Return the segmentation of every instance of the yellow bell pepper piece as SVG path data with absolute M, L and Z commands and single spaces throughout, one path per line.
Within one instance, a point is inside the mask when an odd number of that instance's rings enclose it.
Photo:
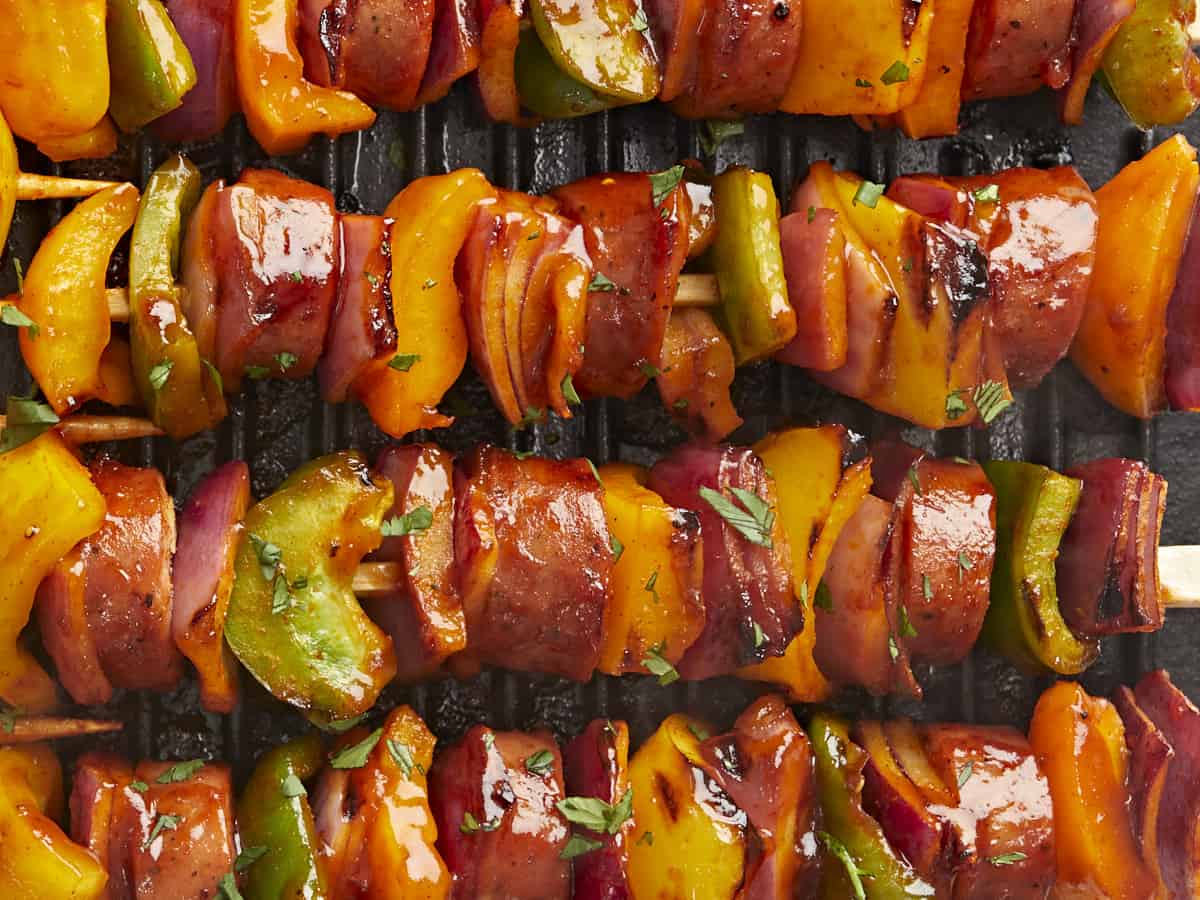
M 896 116 L 896 122 L 906 135 L 914 139 L 957 134 L 965 65 L 966 41 L 975 0 L 937 0 L 929 41 L 927 69 L 920 92 L 913 102 L 900 110 Z
M 933 3 L 923 3 L 906 41 L 904 22 L 911 0 L 850 0 L 841 4 L 827 0 L 804 0 L 800 49 L 792 78 L 779 108 L 784 112 L 803 114 L 842 115 L 882 115 L 894 113 L 912 103 L 921 91 L 929 58 L 930 35 L 934 19 Z
M 367 128 L 375 121 L 375 112 L 351 93 L 321 86 L 304 79 L 304 63 L 296 42 L 298 19 L 298 0 L 236 0 L 234 11 L 235 60 L 240 101 L 251 133 L 269 155 L 284 155 L 299 151 L 318 132 L 332 136 Z
M 32 744 L 21 748 L 10 747 L 0 748 L 0 891 L 7 900 L 92 900 L 105 896 L 107 871 L 90 851 L 70 840 L 51 817 L 62 808 L 62 774 L 57 758 L 46 744 Z
M 105 517 L 105 502 L 86 470 L 58 434 L 50 431 L 0 457 L 0 496 L 4 497 L 5 514 L 0 525 L 0 699 L 28 713 L 49 712 L 56 703 L 56 684 L 19 643 L 19 636 L 28 621 L 38 586 L 57 561 L 81 540 L 99 529 Z
M 0 247 L 5 247 L 15 208 L 17 193 L 17 179 L 19 168 L 16 145 L 11 131 L 3 115 L 0 113 Z
M 46 137 L 38 141 L 37 147 L 40 152 L 55 162 L 61 162 L 80 159 L 101 159 L 110 156 L 116 152 L 118 140 L 116 129 L 111 119 L 106 116 L 92 128 L 80 134 L 61 137 L 54 136 Z
M 1088 299 L 1071 351 L 1072 360 L 1110 404 L 1129 414 L 1146 419 L 1166 407 L 1165 374 L 1166 317 L 1187 235 L 1200 178 L 1195 150 L 1181 134 L 1164 142 L 1143 158 L 1128 165 L 1095 193 L 1100 219 L 1095 266 Z
M 4 5 L 0 25 L 0 107 L 14 132 L 20 137 L 36 142 L 45 138 L 79 135 L 95 127 L 106 114 L 109 103 L 109 73 L 106 34 L 106 0 L 12 0 Z
M 660 900 L 664 898 L 734 900 L 743 881 L 747 836 L 746 818 L 723 794 L 719 803 L 705 792 L 718 791 L 709 779 L 696 776 L 701 760 L 698 735 L 709 731 L 702 723 L 678 713 L 667 718 L 633 758 L 629 769 L 635 827 L 629 848 L 628 872 L 629 886 L 634 900 Z
M 658 495 L 644 486 L 648 471 L 636 465 L 613 463 L 599 469 L 605 491 L 604 504 L 610 530 L 621 549 L 612 574 L 610 603 L 606 615 L 598 670 L 613 675 L 646 671 L 643 662 L 657 646 L 662 657 L 674 665 L 703 630 L 706 616 L 701 593 L 703 568 L 698 519 L 692 514 L 672 507 Z
M 831 696 L 832 686 L 817 667 L 813 655 L 816 638 L 816 620 L 813 603 L 831 551 L 842 528 L 861 504 L 871 485 L 870 460 L 863 461 L 843 472 L 842 465 L 846 436 L 842 426 L 826 426 L 818 428 L 796 428 L 772 434 L 755 445 L 755 450 L 774 477 L 777 491 L 777 513 L 792 551 L 792 581 L 798 598 L 804 606 L 805 621 L 803 630 L 790 642 L 783 656 L 740 669 L 737 674 L 744 679 L 769 682 L 786 687 L 793 702 L 819 702 Z
M 132 184 L 123 184 L 102 191 L 78 204 L 44 239 L 28 269 L 18 307 L 39 327 L 36 336 L 30 328 L 21 328 L 20 341 L 22 356 L 50 404 L 59 415 L 72 411 L 102 390 L 101 359 L 110 342 L 111 328 L 105 284 L 109 258 L 118 241 L 133 225 L 139 205 L 139 192 Z

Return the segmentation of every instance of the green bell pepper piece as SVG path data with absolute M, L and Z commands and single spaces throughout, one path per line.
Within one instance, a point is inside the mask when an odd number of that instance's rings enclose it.
M 267 851 L 245 870 L 244 900 L 277 900 L 284 899 L 324 900 L 331 896 L 312 811 L 301 783 L 315 776 L 325 763 L 322 741 L 318 735 L 311 733 L 274 749 L 261 758 L 243 792 L 237 808 L 238 827 L 243 848 L 260 847 Z
M 523 26 L 515 56 L 515 76 L 518 94 L 523 105 L 531 111 L 545 118 L 554 119 L 579 117 L 622 105 L 627 102 L 598 93 L 587 85 L 572 78 L 557 65 L 533 28 Z
M 353 575 L 363 557 L 381 544 L 381 522 L 394 501 L 390 480 L 373 478 L 361 453 L 346 451 L 318 458 L 297 469 L 276 492 L 249 509 L 235 564 L 235 575 L 225 628 L 227 642 L 244 667 L 275 696 L 304 710 L 321 727 L 332 728 L 371 709 L 383 687 L 395 676 L 396 664 L 390 639 L 365 615 L 353 592 Z
M 186 93 L 196 85 L 197 77 L 191 56 L 160 0 L 108 0 L 106 28 L 110 71 L 110 114 L 122 132 L 132 132 L 180 106 Z
M 810 722 L 809 733 L 815 755 L 818 794 L 823 817 L 821 838 L 826 856 L 822 871 L 821 897 L 830 900 L 864 897 L 874 900 L 902 900 L 906 898 L 934 896 L 935 891 L 890 844 L 878 823 L 864 811 L 862 804 L 863 774 L 868 758 L 866 751 L 850 739 L 847 723 L 836 717 L 819 712 Z
M 1102 61 L 1102 71 L 1105 84 L 1136 125 L 1143 128 L 1178 123 L 1189 117 L 1200 104 L 1200 63 L 1193 51 L 1188 31 L 1196 17 L 1196 0 L 1138 0 L 1134 12 L 1120 27 L 1107 48 Z
M 217 370 L 201 358 L 195 337 L 186 322 L 175 277 L 179 261 L 181 231 L 201 193 L 201 176 L 196 167 L 180 154 L 170 158 L 152 174 L 142 196 L 132 235 L 129 270 L 130 329 L 132 368 L 141 398 L 152 420 L 174 439 L 182 439 L 216 425 L 227 415 L 224 395 Z
M 983 467 L 996 492 L 997 548 L 991 583 L 991 600 L 981 635 L 987 646 L 1030 672 L 1072 675 L 1082 672 L 1096 659 L 1099 651 L 1098 642 L 1077 637 L 1071 631 L 1060 612 L 1057 595 L 1055 564 L 1060 543 L 1077 504 L 1082 482 L 1039 465 L 1009 461 L 983 462 Z
M 536 31 L 554 63 L 573 79 L 600 93 L 630 103 L 646 102 L 655 98 L 659 92 L 661 80 L 656 51 L 651 41 L 646 15 L 639 0 L 530 0 L 530 13 Z
M 717 235 L 708 256 L 717 278 L 721 301 L 717 309 L 718 319 L 731 343 L 738 366 L 768 357 L 788 344 L 796 334 L 796 317 L 788 298 L 780 241 L 778 202 L 770 176 L 739 166 L 727 170 L 713 180 L 712 195 L 716 213 Z

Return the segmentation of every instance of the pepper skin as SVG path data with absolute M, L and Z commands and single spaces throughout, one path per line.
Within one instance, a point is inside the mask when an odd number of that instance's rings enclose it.
M 789 302 L 780 243 L 778 201 L 769 175 L 738 166 L 725 171 L 713 180 L 713 198 L 720 227 L 710 253 L 720 290 L 721 300 L 718 317 L 731 341 L 738 366 L 768 357 L 788 344 L 797 332 L 796 315 Z
M 934 887 L 920 877 L 907 861 L 893 850 L 879 825 L 864 810 L 862 804 L 863 772 L 870 759 L 863 748 L 851 741 L 847 724 L 836 718 L 822 713 L 814 717 L 809 727 L 809 735 L 816 758 L 817 783 L 823 818 L 821 836 L 827 852 L 823 867 L 821 896 L 827 900 L 841 900 L 855 895 L 845 864 L 851 861 L 858 872 L 870 873 L 869 892 L 870 900 L 904 900 L 908 898 L 934 895 Z M 836 854 L 844 852 L 850 859 L 843 862 Z
M 181 233 L 200 196 L 201 174 L 185 157 L 176 154 L 155 171 L 147 183 L 133 231 L 129 269 L 130 333 L 134 372 L 141 399 L 153 422 L 178 441 L 218 424 L 227 412 L 221 383 L 212 364 L 201 358 L 196 340 L 185 319 L 176 282 Z
M 612 675 L 645 671 L 643 661 L 656 646 L 664 659 L 675 665 L 704 628 L 705 612 L 702 596 L 702 558 L 699 520 L 695 513 L 670 507 L 659 495 L 645 487 L 647 470 L 630 464 L 613 463 L 599 469 L 604 489 L 604 507 L 610 530 L 615 539 L 611 594 L 607 608 L 598 670 Z
M 1163 142 L 1145 157 L 1128 165 L 1095 193 L 1099 219 L 1095 267 L 1082 320 L 1071 349 L 1071 359 L 1110 404 L 1131 415 L 1146 419 L 1167 407 L 1165 382 L 1167 314 L 1187 236 L 1200 179 L 1195 150 L 1181 134 Z
M 266 847 L 268 851 L 247 870 L 242 892 L 247 900 L 278 900 L 283 897 L 301 900 L 327 900 L 333 896 L 312 813 L 305 792 L 292 796 L 295 778 L 302 782 L 315 776 L 325 762 L 321 738 L 311 733 L 270 751 L 259 761 L 238 803 L 237 818 L 242 847 Z M 285 794 L 285 781 L 290 786 Z
M 843 471 L 842 464 L 847 442 L 847 431 L 839 425 L 816 428 L 796 428 L 772 434 L 755 445 L 755 451 L 775 476 L 778 515 L 791 549 L 793 588 L 802 604 L 805 616 L 804 629 L 790 642 L 783 656 L 738 670 L 738 676 L 752 680 L 765 681 L 785 687 L 793 702 L 821 702 L 832 693 L 832 686 L 818 668 L 812 655 L 817 633 L 813 603 L 830 555 L 844 524 L 859 507 L 871 487 L 871 463 L 868 458 Z
M 108 110 L 110 98 L 108 51 L 106 43 L 106 0 L 16 0 L 6 3 L 0 21 L 0 46 L 5 48 L 0 57 L 0 107 L 16 135 L 34 142 L 44 138 L 76 136 L 96 127 Z
M 454 277 L 455 260 L 472 224 L 477 205 L 498 195 L 478 169 L 461 169 L 448 174 L 421 178 L 407 186 L 389 203 L 384 216 L 393 221 L 390 240 L 392 310 L 397 333 L 396 352 L 384 360 L 376 360 L 355 380 L 353 391 L 367 408 L 374 422 L 389 435 L 399 438 L 415 430 L 450 426 L 454 419 L 439 412 L 436 406 L 461 373 L 467 357 L 468 339 Z M 405 372 L 387 365 L 393 358 L 417 357 Z
M 176 30 L 161 0 L 109 0 L 108 29 L 107 35 L 111 69 L 111 94 L 109 108 L 112 118 L 123 132 L 133 132 L 180 106 L 186 93 L 196 85 L 197 75 L 190 53 Z
M 1154 878 L 1144 868 L 1131 826 L 1127 782 L 1129 753 L 1125 741 L 1125 730 L 1116 707 L 1107 700 L 1090 696 L 1077 684 L 1059 681 L 1039 697 L 1030 728 L 1030 741 L 1050 785 L 1056 835 L 1057 871 L 1056 891 L 1070 886 L 1078 891 L 1069 896 L 1138 900 L 1157 896 Z
M 635 754 L 628 773 L 633 796 L 634 830 L 629 839 L 628 883 L 634 900 L 658 900 L 662 898 L 704 898 L 708 900 L 732 900 L 741 896 L 739 890 L 743 883 L 749 824 L 746 815 L 704 771 L 705 761 L 701 751 L 701 739 L 710 732 L 701 722 L 680 714 L 669 716 Z
M 1027 670 L 1072 675 L 1085 670 L 1099 654 L 1098 642 L 1074 636 L 1062 616 L 1057 599 L 1055 564 L 1061 539 L 1076 507 L 1081 487 L 1079 481 L 1034 464 L 1010 461 L 989 461 L 982 465 L 996 492 L 996 522 L 997 546 L 992 578 L 991 600 L 981 635 L 985 644 Z
M 99 529 L 105 518 L 105 501 L 84 467 L 56 432 L 47 432 L 30 442 L 0 456 L 0 496 L 4 497 L 5 513 L 0 531 L 0 597 L 5 598 L 0 608 L 0 699 L 28 713 L 49 712 L 57 702 L 57 686 L 19 642 L 20 633 L 28 621 L 40 582 L 76 543 Z
M 348 770 L 326 769 L 323 778 L 338 780 L 343 774 L 347 781 L 342 799 L 344 813 L 333 847 L 325 847 L 333 895 L 364 900 L 444 900 L 450 893 L 451 877 L 436 848 L 437 828 L 429 803 L 427 774 L 432 766 L 435 738 L 420 717 L 407 705 L 392 710 L 382 728 L 382 733 L 363 766 Z M 342 740 L 348 747 L 366 738 L 366 729 L 356 729 Z
M 19 164 L 15 142 L 11 131 L 2 113 L 0 113 L 0 246 L 6 246 L 7 239 L 15 209 L 17 190 L 17 178 L 19 170 Z
M 1117 31 L 1103 57 L 1102 70 L 1111 92 L 1137 126 L 1144 128 L 1181 122 L 1191 115 L 1200 103 L 1200 62 L 1194 54 L 1189 29 L 1196 21 L 1196 5 L 1188 0 L 1137 0 L 1133 13 Z
M 63 806 L 62 774 L 55 752 L 47 744 L 32 744 L 20 748 L 0 747 L 0 891 L 9 900 L 99 900 L 107 895 L 105 889 L 108 877 L 104 867 L 90 851 L 70 840 L 52 819 Z
M 105 291 L 105 279 L 110 255 L 120 239 L 133 224 L 138 208 L 139 192 L 132 184 L 123 184 L 106 189 L 79 203 L 43 240 L 27 272 L 18 307 L 40 327 L 36 338 L 28 328 L 21 329 L 20 344 L 25 363 L 50 404 L 60 416 L 77 408 L 101 390 L 101 358 L 110 341 L 111 325 Z
M 381 521 L 393 502 L 393 486 L 384 478 L 373 479 L 360 454 L 348 451 L 319 458 L 297 469 L 275 492 L 250 509 L 244 520 L 246 532 L 239 549 L 226 623 L 226 640 L 243 665 L 275 696 L 302 709 L 321 726 L 356 717 L 370 709 L 383 687 L 395 677 L 396 665 L 390 640 L 362 611 L 352 590 L 353 575 L 362 558 L 381 544 Z
M 322 87 L 306 80 L 303 74 L 304 64 L 295 38 L 298 20 L 297 0 L 236 0 L 234 12 L 235 53 L 240 101 L 251 132 L 265 151 L 272 156 L 291 154 L 300 150 L 316 134 L 323 133 L 330 136 L 365 129 L 375 121 L 375 112 L 355 96 L 346 92 Z
M 38 140 L 36 149 L 54 162 L 61 162 L 80 159 L 102 159 L 113 155 L 117 151 L 118 139 L 117 131 L 111 119 L 106 116 L 99 121 L 96 126 L 80 134 L 63 137 L 45 137 Z
M 933 4 L 913 4 L 911 0 L 853 0 L 849 3 L 835 3 L 828 0 L 803 0 L 803 25 L 799 55 L 791 81 L 779 107 L 782 112 L 830 115 L 876 115 L 893 113 L 909 105 L 920 94 L 929 58 L 930 33 L 935 19 Z M 914 19 L 911 14 L 914 6 L 918 7 Z

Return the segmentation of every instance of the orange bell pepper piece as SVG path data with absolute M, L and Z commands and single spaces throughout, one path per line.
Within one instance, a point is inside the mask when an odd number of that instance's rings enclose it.
M 8 900 L 94 900 L 103 896 L 108 878 L 105 868 L 89 850 L 71 841 L 51 817 L 61 813 L 63 804 L 62 772 L 56 756 L 47 744 L 33 744 L 20 748 L 0 747 L 0 890 Z
M 926 72 L 920 91 L 914 101 L 897 112 L 895 121 L 907 136 L 914 139 L 957 134 L 965 65 L 966 41 L 975 0 L 937 0 L 929 41 Z
M 644 661 L 655 647 L 664 659 L 673 664 L 679 661 L 703 629 L 706 616 L 701 593 L 703 569 L 698 518 L 692 513 L 671 507 L 659 495 L 645 487 L 647 471 L 635 465 L 616 463 L 600 467 L 606 517 L 615 542 L 610 604 L 606 614 L 598 670 L 613 675 L 645 671 Z
M 0 496 L 4 496 L 5 514 L 0 531 L 0 699 L 27 712 L 38 713 L 52 709 L 57 701 L 55 683 L 18 641 L 31 614 L 38 585 L 62 556 L 81 540 L 99 529 L 105 517 L 105 502 L 86 470 L 57 433 L 48 432 L 0 456 Z
M 45 138 L 79 135 L 95 127 L 108 111 L 110 86 L 106 32 L 106 0 L 18 0 L 4 4 L 0 26 L 0 107 L 16 135 L 36 143 Z
M 300 150 L 318 132 L 333 136 L 367 128 L 375 121 L 375 112 L 351 93 L 320 86 L 305 79 L 303 59 L 296 43 L 298 20 L 298 0 L 236 0 L 234 11 L 235 60 L 240 101 L 250 130 L 263 149 L 270 155 L 286 155 Z
M 798 597 L 804 605 L 805 620 L 803 629 L 790 643 L 782 656 L 738 670 L 739 678 L 775 683 L 787 689 L 794 702 L 820 702 L 832 694 L 832 686 L 816 665 L 812 652 L 816 641 L 816 619 L 813 602 L 832 549 L 842 528 L 868 493 L 871 483 L 870 460 L 863 461 L 843 472 L 842 463 L 847 434 L 843 426 L 826 426 L 818 428 L 796 428 L 772 434 L 755 445 L 754 449 L 775 477 L 778 516 L 792 551 L 792 581 Z
M 421 178 L 407 186 L 389 204 L 384 215 L 394 221 L 391 230 L 391 296 L 397 336 L 397 349 L 385 359 L 377 360 L 356 380 L 353 389 L 379 428 L 397 439 L 415 430 L 449 426 L 455 419 L 438 412 L 437 405 L 462 372 L 468 352 L 468 338 L 454 275 L 454 263 L 471 225 L 477 203 L 496 198 L 497 193 L 478 169 L 466 168 L 448 174 Z M 416 358 L 405 371 L 388 365 L 396 357 L 406 360 Z
M 792 79 L 780 104 L 781 111 L 803 114 L 842 115 L 886 115 L 910 105 L 920 93 L 928 65 L 931 28 L 934 20 L 933 4 L 923 4 L 910 31 L 905 23 L 911 6 L 909 0 L 851 0 L 850 4 L 817 0 L 804 0 L 799 54 Z
M 451 877 L 436 848 L 437 826 L 429 805 L 427 775 L 432 763 L 436 739 L 418 715 L 409 706 L 400 706 L 390 713 L 365 764 L 349 771 L 349 793 L 356 813 L 347 825 L 330 866 L 331 896 L 359 897 L 363 900 L 442 900 L 450 895 Z M 349 746 L 366 737 L 363 729 L 343 741 Z
M 1049 782 L 1053 806 L 1056 841 L 1058 888 L 1071 897 L 1069 886 L 1078 887 L 1081 896 L 1101 896 L 1118 900 L 1140 900 L 1159 896 L 1154 877 L 1144 868 L 1129 816 L 1130 798 L 1126 785 L 1128 754 L 1122 721 L 1115 706 L 1103 698 L 1090 697 L 1077 683 L 1059 682 L 1040 695 L 1028 734 L 1040 765 Z
M 1181 134 L 1162 143 L 1145 157 L 1128 165 L 1095 193 L 1099 215 L 1099 227 L 1095 264 L 1087 303 L 1071 351 L 1071 359 L 1111 405 L 1131 415 L 1147 419 L 1166 407 L 1165 350 L 1167 306 L 1173 292 L 1200 182 L 1195 150 Z
M 0 113 L 0 247 L 5 247 L 15 208 L 17 192 L 17 179 L 19 171 L 19 165 L 16 146 L 12 133 L 3 115 Z
M 110 316 L 105 291 L 105 279 L 110 255 L 120 239 L 135 221 L 140 195 L 132 184 L 123 184 L 105 190 L 79 203 L 45 238 L 30 265 L 18 303 L 20 310 L 37 324 L 39 329 L 21 328 L 20 345 L 24 360 L 53 409 L 60 415 L 73 410 L 102 390 L 101 360 L 111 336 Z
M 60 137 L 51 135 L 37 141 L 37 149 L 53 161 L 58 162 L 81 159 L 99 159 L 108 157 L 115 153 L 117 148 L 117 131 L 111 120 L 106 115 L 94 127 L 80 134 Z

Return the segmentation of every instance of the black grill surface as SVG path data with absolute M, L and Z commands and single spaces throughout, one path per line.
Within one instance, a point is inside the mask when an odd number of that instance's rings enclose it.
M 371 130 L 334 140 L 317 139 L 300 156 L 268 160 L 238 120 L 220 140 L 184 148 L 208 179 L 233 178 L 246 166 L 272 166 L 331 188 L 341 210 L 379 213 L 398 190 L 415 177 L 476 165 L 499 186 L 537 192 L 602 170 L 661 170 L 688 156 L 701 157 L 701 129 L 654 104 L 523 130 L 489 124 L 469 86 L 460 84 L 446 101 L 410 114 L 383 113 Z M 938 434 L 913 428 L 819 387 L 798 370 L 767 363 L 741 369 L 733 390 L 746 425 L 731 439 L 748 443 L 784 425 L 839 421 L 868 438 L 894 433 L 945 455 L 1028 459 L 1058 468 L 1110 454 L 1142 458 L 1170 481 L 1163 543 L 1200 543 L 1200 478 L 1191 469 L 1200 446 L 1200 417 L 1172 413 L 1145 424 L 1112 410 L 1066 362 L 1035 391 L 1027 392 L 985 432 L 959 429 Z M 777 116 L 749 119 L 744 135 L 727 140 L 705 164 L 718 170 L 737 162 L 770 172 L 782 201 L 814 160 L 826 159 L 883 183 L 911 171 L 978 174 L 1010 166 L 1075 164 L 1094 189 L 1167 136 L 1165 128 L 1146 134 L 1129 126 L 1113 102 L 1093 91 L 1084 127 L 1068 130 L 1057 123 L 1052 96 L 1044 92 L 1029 98 L 976 104 L 966 108 L 960 136 L 915 143 L 893 133 L 864 134 L 849 119 Z M 410 702 L 442 740 L 454 739 L 476 720 L 502 728 L 550 727 L 560 738 L 572 737 L 594 715 L 626 718 L 640 742 L 668 712 L 687 710 L 725 726 L 760 688 L 731 679 L 660 687 L 652 677 L 597 677 L 587 685 L 494 670 L 465 683 L 448 680 L 386 691 L 378 709 Z M 97 448 L 130 463 L 160 467 L 179 506 L 202 475 L 226 459 L 243 458 L 251 466 L 255 496 L 267 495 L 301 462 L 335 449 L 360 448 L 371 457 L 388 441 L 361 407 L 325 405 L 313 380 L 248 382 L 220 428 L 178 445 L 162 438 Z M 167 696 L 120 692 L 109 707 L 89 712 L 122 719 L 127 726 L 119 735 L 63 748 L 71 755 L 99 744 L 137 758 L 224 757 L 243 779 L 259 753 L 308 727 L 300 715 L 274 700 L 244 674 L 242 706 L 231 717 L 203 713 L 193 677 Z M 587 455 L 599 463 L 616 459 L 648 464 L 685 437 L 664 412 L 652 388 L 630 402 L 592 400 L 575 418 L 516 433 L 495 412 L 483 384 L 468 370 L 446 401 L 459 420 L 452 429 L 412 436 L 460 450 L 482 440 L 556 457 Z M 927 695 L 922 704 L 875 699 L 845 691 L 834 704 L 849 713 L 1006 723 L 1025 728 L 1044 681 L 1023 676 L 1005 662 L 978 651 L 960 666 L 919 671 Z M 1167 667 L 1185 692 L 1200 699 L 1200 664 L 1194 651 L 1200 612 L 1172 611 L 1161 634 L 1110 639 L 1082 682 L 1094 693 L 1104 693 L 1154 667 Z M 0 291 L 15 291 L 14 255 L 27 265 L 40 238 L 67 208 L 63 203 L 20 204 L 0 278 Z M 141 137 L 125 144 L 115 159 L 61 167 L 64 174 L 130 179 L 140 185 L 171 149 Z M 0 391 L 25 394 L 34 386 L 21 361 L 14 329 L 0 329 Z M 119 248 L 110 271 L 114 285 L 125 279 L 125 251 Z M 24 147 L 24 168 L 35 171 L 44 161 Z M 1200 119 L 1182 129 L 1200 143 Z

